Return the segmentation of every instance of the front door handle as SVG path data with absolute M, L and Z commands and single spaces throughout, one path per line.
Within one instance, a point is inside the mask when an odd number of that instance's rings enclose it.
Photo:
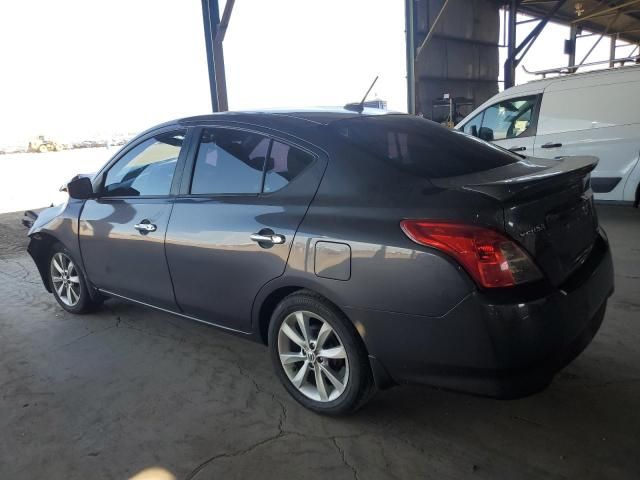
M 143 233 L 153 232 L 157 230 L 157 225 L 153 224 L 148 221 L 143 221 L 140 223 L 135 225 L 134 228 Z
M 508 149 L 508 150 L 512 152 L 516 152 L 525 151 L 526 149 L 526 147 L 522 146 L 518 147 L 512 147 Z
M 278 234 L 265 234 L 255 233 L 250 235 L 250 239 L 255 242 L 262 244 L 271 244 L 269 245 L 277 244 L 281 244 L 285 243 L 286 239 L 284 235 Z
M 544 144 L 540 147 L 543 148 L 547 149 L 552 148 L 557 148 L 562 147 L 562 143 L 556 143 L 551 142 Z

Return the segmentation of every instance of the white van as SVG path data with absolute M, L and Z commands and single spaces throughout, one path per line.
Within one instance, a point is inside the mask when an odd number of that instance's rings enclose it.
M 597 200 L 635 202 L 637 207 L 640 195 L 640 65 L 575 74 L 535 81 L 508 89 L 498 94 L 480 106 L 458 124 L 456 128 L 527 156 L 554 158 L 573 155 L 592 155 L 599 158 L 599 163 L 592 175 L 592 187 Z

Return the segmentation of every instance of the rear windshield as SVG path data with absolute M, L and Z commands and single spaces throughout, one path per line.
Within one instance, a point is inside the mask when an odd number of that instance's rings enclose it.
M 398 115 L 365 116 L 333 122 L 330 127 L 336 134 L 368 152 L 385 160 L 404 170 L 429 178 L 439 178 L 463 175 L 495 168 L 518 162 L 522 158 L 506 150 L 484 141 L 455 130 L 451 130 L 434 122 L 418 117 L 398 114 Z

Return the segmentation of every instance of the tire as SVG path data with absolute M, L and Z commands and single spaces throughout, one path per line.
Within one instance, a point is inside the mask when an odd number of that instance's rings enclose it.
M 291 396 L 303 406 L 317 413 L 328 415 L 341 415 L 353 413 L 368 401 L 375 391 L 374 384 L 366 350 L 354 326 L 342 312 L 324 298 L 310 291 L 302 290 L 285 297 L 273 312 L 269 327 L 269 347 L 272 364 L 278 377 Z M 303 334 L 303 324 L 308 335 Z M 322 386 L 318 383 L 318 374 Z
M 48 150 L 47 146 L 43 144 L 38 147 L 38 152 L 40 153 L 44 153 L 48 152 Z
M 47 267 L 49 284 L 55 299 L 63 309 L 71 313 L 78 314 L 84 314 L 92 311 L 101 303 L 92 300 L 90 295 L 89 288 L 83 273 L 70 252 L 61 243 L 57 243 L 52 246 L 48 260 Z

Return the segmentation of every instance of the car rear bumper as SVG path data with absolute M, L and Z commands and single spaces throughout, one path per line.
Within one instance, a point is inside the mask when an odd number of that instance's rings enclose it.
M 509 301 L 474 291 L 445 315 L 439 318 L 351 308 L 344 308 L 361 334 L 370 354 L 376 379 L 382 386 L 389 381 L 397 383 L 422 383 L 443 388 L 502 398 L 515 398 L 535 393 L 548 385 L 555 374 L 581 353 L 591 341 L 601 325 L 606 308 L 607 299 L 613 291 L 613 264 L 608 244 L 604 236 L 599 239 L 585 263 L 559 288 L 539 296 L 528 294 L 514 301 L 512 295 Z

